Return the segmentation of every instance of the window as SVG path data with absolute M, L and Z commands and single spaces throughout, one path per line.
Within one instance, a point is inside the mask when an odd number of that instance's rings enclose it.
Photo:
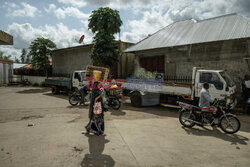
M 223 84 L 220 80 L 219 75 L 218 77 L 217 73 L 201 73 L 200 78 L 200 82 L 202 83 L 206 83 L 213 84 L 217 90 L 222 90 L 223 88 Z
M 220 72 L 221 75 L 224 79 L 227 84 L 228 87 L 231 87 L 235 85 L 233 81 L 231 79 L 228 74 L 224 72 Z
M 74 78 L 77 79 L 79 78 L 79 74 L 76 72 L 75 71 Z

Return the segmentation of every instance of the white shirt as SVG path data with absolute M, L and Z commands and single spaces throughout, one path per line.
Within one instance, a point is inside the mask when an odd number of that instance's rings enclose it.
M 199 106 L 199 107 L 203 108 L 201 107 L 209 107 L 210 105 L 211 102 L 212 104 L 213 100 L 210 95 L 208 90 L 204 88 L 203 87 L 200 93 Z

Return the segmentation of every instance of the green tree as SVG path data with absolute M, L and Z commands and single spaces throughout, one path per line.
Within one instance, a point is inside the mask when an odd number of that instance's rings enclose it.
M 27 64 L 31 63 L 31 56 L 29 52 L 26 56 L 25 63 L 29 63 Z
M 20 60 L 19 59 L 15 57 L 14 63 L 15 62 L 16 63 L 20 63 Z
M 51 53 L 52 50 L 56 49 L 56 44 L 52 41 L 48 39 L 44 38 L 36 38 L 31 44 L 29 48 L 30 50 L 29 55 L 33 56 L 32 57 L 32 63 L 36 69 L 41 69 L 45 71 L 46 73 L 47 74 L 49 66 L 49 57 Z
M 25 49 L 22 49 L 22 53 L 20 57 L 21 59 L 21 63 L 25 63 L 26 61 L 26 57 L 27 53 Z
M 88 29 L 89 28 L 95 34 L 93 42 L 93 47 L 90 56 L 94 65 L 104 66 L 108 65 L 110 67 L 116 63 L 118 62 L 118 57 L 121 53 L 117 47 L 116 46 L 114 35 L 115 34 L 120 32 L 120 27 L 122 24 L 122 22 L 120 18 L 119 11 L 111 9 L 112 8 L 106 7 L 104 8 L 100 8 L 97 10 L 92 11 L 92 13 L 89 19 Z
M 11 56 L 11 55 L 6 56 L 2 55 L 4 54 L 1 50 L 0 52 L 0 59 L 9 60 L 10 60 Z

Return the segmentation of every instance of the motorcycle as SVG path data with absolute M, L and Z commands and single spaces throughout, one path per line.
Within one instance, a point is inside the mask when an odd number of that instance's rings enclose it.
M 105 90 L 104 93 L 104 105 L 108 106 L 116 110 L 119 110 L 120 107 L 122 102 L 120 92 L 115 89 L 107 89 L 109 90 Z
M 202 108 L 189 104 L 182 102 L 177 102 L 181 108 L 179 118 L 180 123 L 185 127 L 189 127 L 190 128 L 197 124 L 202 126 L 205 125 L 212 125 L 210 126 L 216 125 L 220 127 L 224 132 L 231 134 L 235 133 L 239 130 L 241 125 L 239 119 L 234 115 L 230 113 L 229 112 L 229 108 L 230 109 L 233 102 L 227 105 L 226 100 L 222 99 L 223 100 L 216 100 L 214 101 L 212 106 L 208 107 L 204 107 Z M 217 119 L 217 124 L 216 122 Z
M 120 110 L 119 109 L 121 105 L 121 101 L 120 98 L 119 98 L 115 96 L 107 96 L 106 98 L 105 105 L 106 105 L 116 110 Z
M 69 102 L 72 106 L 76 106 L 79 102 L 80 106 L 81 104 L 85 105 L 86 102 L 90 101 L 90 90 L 86 88 L 88 87 L 85 86 L 79 90 L 77 88 L 69 97 Z

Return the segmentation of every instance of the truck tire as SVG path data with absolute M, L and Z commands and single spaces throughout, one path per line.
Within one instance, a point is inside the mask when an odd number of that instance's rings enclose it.
M 142 102 L 142 98 L 140 93 L 138 92 L 133 92 L 131 96 L 130 97 L 131 102 L 132 106 L 137 107 L 141 107 Z
M 52 94 L 59 94 L 60 92 L 59 88 L 58 88 L 54 86 L 53 86 L 51 90 L 52 90 Z

